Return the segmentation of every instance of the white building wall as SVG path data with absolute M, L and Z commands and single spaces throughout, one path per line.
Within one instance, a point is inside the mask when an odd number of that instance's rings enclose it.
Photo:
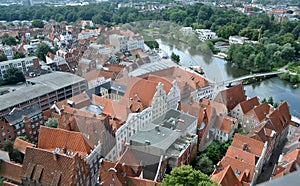
M 213 93 L 213 87 L 211 86 L 205 86 L 207 87 L 203 87 L 198 89 L 191 93 L 192 96 L 194 101 L 199 102 L 200 102 L 200 100 L 204 98 L 211 99 L 212 99 Z
M 165 91 L 163 88 L 163 84 L 159 82 L 156 88 L 156 93 L 154 95 L 151 106 L 152 108 L 152 118 L 153 120 L 160 116 L 162 114 L 166 112 L 167 110 L 166 92 Z
M 181 99 L 180 92 L 179 86 L 178 88 L 177 82 L 175 79 L 172 84 L 172 87 L 169 92 L 167 96 L 167 109 L 176 109 L 176 111 L 178 107 L 178 103 Z

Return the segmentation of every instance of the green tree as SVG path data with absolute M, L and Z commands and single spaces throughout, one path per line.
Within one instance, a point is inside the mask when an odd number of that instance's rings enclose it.
M 206 155 L 202 155 L 198 157 L 197 156 L 196 162 L 196 166 L 194 167 L 198 170 L 199 170 L 205 174 L 209 175 L 213 172 L 214 168 L 213 163 Z
M 210 186 L 217 186 L 218 184 L 210 180 L 210 178 L 206 175 L 200 171 L 198 170 L 193 169 L 191 166 L 182 165 L 181 167 L 175 168 L 172 170 L 170 175 L 165 175 L 165 177 L 163 181 L 160 185 L 163 186 L 198 186 L 203 185 Z
M 18 51 L 14 53 L 13 58 L 14 59 L 25 58 L 25 54 L 21 52 Z
M 18 138 L 24 141 L 29 142 L 30 142 L 27 138 L 23 136 L 19 136 Z
M 8 35 L 9 34 L 4 34 L 2 37 L 2 43 L 3 45 L 7 45 L 11 46 L 12 45 L 16 45 L 17 43 L 16 38 L 13 37 Z
M 4 54 L 0 54 L 0 62 L 3 61 L 4 61 L 8 60 L 6 55 Z
M 263 98 L 261 102 L 262 103 L 266 103 L 267 102 L 266 98 Z
M 227 25 L 219 27 L 219 29 L 217 31 L 217 35 L 220 37 L 226 38 L 226 39 L 230 37 L 228 36 L 232 36 L 237 34 L 239 32 L 236 32 L 235 27 L 234 29 L 233 25 Z
M 149 41 L 144 41 L 144 42 L 150 49 L 159 48 L 159 43 L 157 41 L 153 40 Z
M 205 149 L 204 153 L 214 164 L 218 163 L 218 162 L 221 158 L 222 157 L 220 151 L 220 146 L 218 142 L 214 141 L 206 148 L 206 151 Z
M 8 152 L 9 154 L 9 156 L 11 160 L 16 162 L 19 163 L 23 163 L 23 159 L 24 157 L 21 152 L 17 149 L 14 149 L 13 146 L 14 142 L 10 140 L 6 140 L 3 145 L 3 149 L 2 147 L 3 150 Z
M 32 27 L 37 28 L 43 28 L 44 26 L 44 22 L 40 19 L 36 19 L 32 21 Z
M 44 61 L 44 62 L 46 61 L 46 57 L 45 57 L 48 52 L 54 53 L 50 47 L 46 44 L 44 43 L 42 43 L 39 45 L 38 46 L 35 53 L 36 53 L 36 55 L 39 59 Z
M 3 75 L 3 76 L 5 80 L 8 84 L 14 84 L 20 82 L 25 82 L 25 78 L 23 73 L 20 69 L 13 67 L 9 67 L 5 72 Z
M 171 56 L 171 60 L 177 63 L 181 62 L 180 61 L 180 56 L 175 54 L 175 53 L 172 52 Z
M 271 95 L 268 99 L 268 103 L 271 105 L 275 104 L 274 103 L 273 98 Z
M 58 123 L 58 119 L 56 118 L 50 118 L 45 122 L 45 126 L 53 128 L 57 128 Z

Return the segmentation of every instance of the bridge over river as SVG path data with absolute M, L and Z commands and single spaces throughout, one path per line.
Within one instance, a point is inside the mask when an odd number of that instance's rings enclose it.
M 285 72 L 284 70 L 280 70 L 280 71 L 273 72 L 259 73 L 251 74 L 239 77 L 234 79 L 222 81 L 221 82 L 217 82 L 214 84 L 219 85 L 228 85 L 234 82 L 237 82 L 252 78 L 261 77 L 271 76 L 284 73 Z

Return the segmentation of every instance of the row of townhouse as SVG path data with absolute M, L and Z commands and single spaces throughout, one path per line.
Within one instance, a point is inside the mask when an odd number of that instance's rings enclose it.
M 277 109 L 273 110 L 268 116 L 247 135 L 249 136 L 243 136 L 239 134 L 235 134 L 233 141 L 226 154 L 218 164 L 212 175 L 212 180 L 213 180 L 222 185 L 242 185 L 246 184 L 253 185 L 256 183 L 257 179 L 261 172 L 263 167 L 269 160 L 275 148 L 279 146 L 286 139 L 288 132 L 289 125 L 291 118 L 288 105 L 286 102 L 282 102 Z

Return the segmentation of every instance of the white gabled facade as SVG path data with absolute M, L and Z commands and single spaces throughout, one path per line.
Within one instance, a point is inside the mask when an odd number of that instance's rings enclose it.
M 178 100 L 180 100 L 180 90 L 175 80 L 167 96 L 166 92 L 163 87 L 163 83 L 158 83 L 155 93 L 152 100 L 151 106 L 138 113 L 130 113 L 125 123 L 116 131 L 115 136 L 116 140 L 117 156 L 121 156 L 125 149 L 129 138 L 136 133 L 141 130 L 147 127 L 153 120 L 157 118 L 163 114 L 169 109 L 177 109 L 178 105 Z

